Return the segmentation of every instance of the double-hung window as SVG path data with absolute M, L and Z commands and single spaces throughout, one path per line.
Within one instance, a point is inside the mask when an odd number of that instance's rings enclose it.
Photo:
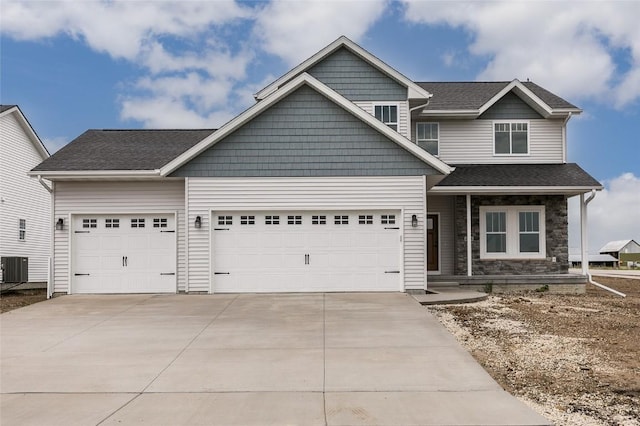
M 25 241 L 26 239 L 26 219 L 19 219 L 19 223 L 18 236 L 20 241 Z
M 481 253 L 481 259 L 532 258 L 545 258 L 546 254 L 545 243 L 545 211 L 544 206 L 480 206 L 480 221 L 481 239 L 480 243 Z
M 529 123 L 525 121 L 494 121 L 494 155 L 529 155 Z
M 416 144 L 432 155 L 437 156 L 439 155 L 439 127 L 438 123 L 417 122 L 416 125 Z
M 374 105 L 374 112 L 375 118 L 381 121 L 388 126 L 394 130 L 398 131 L 398 105 Z

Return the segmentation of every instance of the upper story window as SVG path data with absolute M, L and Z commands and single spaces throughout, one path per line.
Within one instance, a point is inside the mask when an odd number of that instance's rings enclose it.
M 25 241 L 26 239 L 26 219 L 19 219 L 19 240 L 21 241 Z
M 528 122 L 524 121 L 494 121 L 494 155 L 525 155 L 529 154 L 529 145 Z
M 546 254 L 545 249 L 545 206 L 480 206 L 481 251 L 480 255 L 481 259 L 528 258 L 544 258 Z
M 432 155 L 437 156 L 439 155 L 439 123 L 434 123 L 418 122 L 416 125 L 416 144 Z
M 398 131 L 398 105 L 375 105 L 374 108 L 374 114 L 376 118 L 394 130 Z

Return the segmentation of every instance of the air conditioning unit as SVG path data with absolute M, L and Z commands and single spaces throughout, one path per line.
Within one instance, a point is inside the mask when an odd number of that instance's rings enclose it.
M 2 257 L 0 260 L 0 267 L 2 271 L 1 276 L 1 282 L 6 283 L 23 283 L 28 282 L 28 257 Z

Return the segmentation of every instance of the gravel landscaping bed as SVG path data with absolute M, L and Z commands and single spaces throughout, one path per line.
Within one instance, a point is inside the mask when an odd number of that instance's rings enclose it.
M 640 280 L 598 277 L 596 281 L 628 294 L 625 299 L 588 285 L 586 295 L 555 295 L 544 293 L 529 293 L 517 295 L 493 295 L 483 302 L 464 305 L 431 306 L 426 308 L 440 320 L 504 388 L 558 425 L 640 425 Z

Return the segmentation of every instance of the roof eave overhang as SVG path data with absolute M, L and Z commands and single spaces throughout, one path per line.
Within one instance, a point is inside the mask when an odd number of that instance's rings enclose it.
M 53 181 L 58 180 L 73 180 L 96 179 L 154 179 L 163 178 L 160 174 L 160 170 L 107 170 L 89 171 L 85 170 L 73 171 L 39 171 L 34 170 L 27 172 L 27 175 L 33 177 L 39 177 Z
M 372 127 L 433 168 L 440 173 L 446 175 L 450 174 L 455 169 L 442 161 L 431 155 L 362 109 L 307 73 L 302 73 L 262 101 L 257 103 L 223 126 L 217 131 L 176 158 L 160 169 L 160 175 L 164 176 L 168 175 L 249 121 L 303 85 L 307 85 Z
M 478 195 L 525 194 L 539 194 L 562 195 L 577 195 L 589 192 L 593 190 L 601 191 L 604 186 L 435 186 L 428 191 L 429 194 L 450 195 L 455 195 L 474 194 Z
M 429 99 L 433 95 L 399 72 L 346 37 L 342 36 L 288 72 L 255 94 L 254 98 L 259 101 L 264 99 L 279 89 L 289 81 L 310 68 L 340 48 L 345 47 L 397 82 L 407 87 L 407 93 L 408 99 Z

